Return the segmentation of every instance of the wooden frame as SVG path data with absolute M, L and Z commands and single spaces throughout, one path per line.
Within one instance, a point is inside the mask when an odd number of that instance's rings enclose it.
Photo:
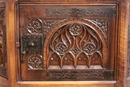
M 117 52 L 118 56 L 116 64 L 116 72 L 117 80 L 115 81 L 107 81 L 103 82 L 93 81 L 80 81 L 76 82 L 72 81 L 57 82 L 51 81 L 53 82 L 40 82 L 34 81 L 36 82 L 26 81 L 18 81 L 17 59 L 16 50 L 16 45 L 19 45 L 17 44 L 16 43 L 15 35 L 16 29 L 16 16 L 15 11 L 16 13 L 15 6 L 16 0 L 8 0 L 7 2 L 6 0 L 7 6 L 6 13 L 7 15 L 8 13 L 6 22 L 7 26 L 7 47 L 8 65 L 8 71 L 9 83 L 9 87 L 23 87 L 21 86 L 30 87 L 44 87 L 42 86 L 49 87 L 47 86 L 54 87 L 61 87 L 59 86 L 66 87 L 64 86 L 72 87 L 70 86 L 81 87 L 87 86 L 94 87 L 100 87 L 98 86 L 107 87 L 125 87 L 126 71 L 127 67 L 127 33 L 128 25 L 127 27 L 128 21 L 128 5 L 127 0 L 126 1 L 124 0 L 120 2 L 112 1 L 107 0 L 109 1 L 105 4 L 113 4 L 113 3 L 119 5 L 119 23 L 117 26 L 118 30 L 118 34 L 117 38 L 118 38 Z M 99 3 L 95 2 L 92 2 L 94 3 L 88 1 L 82 0 L 76 4 L 86 4 L 90 3 L 99 5 Z M 58 4 L 62 4 L 63 3 L 67 4 L 67 2 L 58 2 Z M 45 4 L 48 4 L 48 2 L 44 1 Z M 74 2 L 68 1 L 69 3 L 73 3 Z M 105 3 L 101 2 L 100 4 L 103 4 Z M 39 2 L 38 2 L 39 4 L 41 3 Z M 73 0 L 76 1 L 78 0 Z

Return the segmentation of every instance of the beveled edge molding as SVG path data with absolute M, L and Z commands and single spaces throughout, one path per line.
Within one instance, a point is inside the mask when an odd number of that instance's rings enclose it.
M 95 2 L 93 1 L 98 2 L 103 2 L 116 1 L 126 1 L 124 0 L 65 0 L 68 2 L 78 2 L 82 1 L 89 2 Z M 19 0 L 17 1 L 22 1 L 26 2 L 31 1 L 49 1 L 47 0 Z M 54 0 L 50 0 L 49 2 L 54 2 Z
M 59 82 L 55 81 L 41 81 L 43 82 L 39 81 L 18 81 L 18 84 L 62 84 L 60 85 L 65 84 L 115 84 L 117 82 L 115 81 L 64 81 L 64 84 L 63 81 L 57 81 Z

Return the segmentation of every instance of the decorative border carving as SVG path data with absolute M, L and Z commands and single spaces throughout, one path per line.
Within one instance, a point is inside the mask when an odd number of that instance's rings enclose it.
M 101 31 L 106 39 L 107 42 L 107 38 L 108 26 L 108 21 L 104 19 L 84 19 L 86 20 L 93 23 L 93 24 L 97 25 L 97 26 Z M 65 20 L 66 20 L 68 19 L 60 20 L 47 19 L 43 19 L 43 33 L 44 35 L 48 35 L 49 31 L 51 31 L 52 27 L 56 26 L 54 25 L 57 24 Z
M 93 7 L 81 8 L 77 8 L 73 7 L 72 9 L 72 7 L 68 8 L 58 7 L 60 8 L 56 7 L 52 7 L 54 8 L 46 8 L 45 14 L 46 12 L 46 16 L 51 17 L 49 16 L 54 17 L 79 17 L 94 16 L 100 16 L 111 17 L 115 17 L 116 15 L 116 7 L 102 7 L 104 8 L 98 7 Z
M 60 70 L 62 71 L 54 70 L 56 71 L 52 70 L 53 71 L 49 70 L 48 69 L 46 76 L 48 80 L 53 80 L 51 81 L 56 80 L 67 80 L 65 79 L 69 80 L 67 79 L 72 80 L 87 80 L 85 81 L 94 80 L 114 80 L 114 71 L 110 70 L 106 71 L 108 70 L 100 71 L 102 70 L 92 70 L 94 71 L 90 70 L 92 71 L 82 70 L 72 70 L 74 71 L 70 70 Z
M 112 2 L 112 1 L 124 1 L 124 0 L 84 0 L 84 1 L 86 1 L 86 2 L 107 2 L 107 1 L 111 1 Z M 20 1 L 28 2 L 28 0 L 19 0 Z M 37 0 L 29 0 L 29 1 L 37 1 Z M 48 0 L 40 0 L 40 1 L 48 1 Z M 71 0 L 68 0 L 68 2 L 72 2 Z M 54 2 L 54 1 L 49 1 L 49 2 Z M 76 2 L 77 0 L 74 1 L 73 2 Z M 77 1 L 80 1 L 80 0 Z M 67 0 L 66 0 L 67 1 Z M 82 0 L 83 1 L 83 0 Z

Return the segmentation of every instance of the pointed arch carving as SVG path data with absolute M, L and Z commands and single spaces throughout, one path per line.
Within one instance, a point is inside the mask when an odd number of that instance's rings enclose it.
M 44 67 L 48 68 L 50 63 L 49 63 L 50 53 L 54 53 L 60 57 L 58 57 L 60 60 L 60 64 L 57 66 L 61 66 L 59 67 L 62 68 L 65 62 L 63 61 L 67 58 L 65 57 L 64 59 L 64 56 L 68 54 L 69 57 L 67 59 L 71 60 L 73 64 L 71 64 L 75 69 L 79 62 L 80 61 L 84 61 L 79 63 L 81 64 L 79 65 L 85 65 L 89 68 L 92 65 L 99 65 L 103 68 L 107 68 L 108 58 L 108 53 L 107 44 L 106 40 L 107 41 L 99 27 L 92 22 L 86 19 L 87 20 L 82 19 L 78 19 L 72 18 L 73 19 L 68 19 L 64 20 L 53 27 L 52 31 L 49 34 L 45 41 L 44 48 Z M 93 58 L 93 62 L 92 60 Z M 67 64 L 69 64 L 68 62 Z M 80 55 L 81 54 L 83 55 Z M 95 59 L 97 60 L 94 60 Z

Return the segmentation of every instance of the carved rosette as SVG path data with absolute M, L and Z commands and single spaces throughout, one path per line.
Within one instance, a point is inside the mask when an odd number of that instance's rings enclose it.
M 108 52 L 105 38 L 102 32 L 96 25 L 91 22 L 84 20 L 79 21 L 81 20 L 72 19 L 72 21 L 65 23 L 67 24 L 61 27 L 57 26 L 60 28 L 58 30 L 54 32 L 55 33 L 50 35 L 52 35 L 50 39 L 51 41 L 51 43 L 48 43 L 49 48 L 47 48 L 49 54 L 46 55 L 48 55 L 46 60 L 47 62 L 47 67 L 52 66 L 54 64 L 51 58 L 54 58 L 54 53 L 60 60 L 60 62 L 56 64 L 62 68 L 65 65 L 71 65 L 76 68 L 79 65 L 86 65 L 89 69 L 91 65 L 99 65 L 103 68 L 107 68 Z M 90 26 L 95 27 L 96 29 L 91 28 Z M 84 60 L 81 64 L 80 60 Z M 50 62 L 49 62 L 50 60 L 52 61 Z M 86 22 L 87 24 L 85 24 Z M 88 26 L 86 25 L 90 25 Z
M 30 56 L 30 58 L 28 60 L 28 69 L 33 70 L 38 70 L 43 69 L 43 64 L 42 55 L 34 55 Z
M 61 55 L 65 55 L 64 54 L 67 50 L 67 46 L 62 42 L 58 43 L 55 47 L 55 50 L 57 54 Z
M 41 19 L 32 19 L 30 20 L 29 21 L 27 27 L 27 31 L 31 34 L 36 34 L 39 33 L 37 34 L 42 33 L 42 24 L 43 24 Z
M 69 30 L 72 35 L 74 36 L 78 36 L 82 31 L 81 26 L 78 24 L 73 24 L 70 28 Z

